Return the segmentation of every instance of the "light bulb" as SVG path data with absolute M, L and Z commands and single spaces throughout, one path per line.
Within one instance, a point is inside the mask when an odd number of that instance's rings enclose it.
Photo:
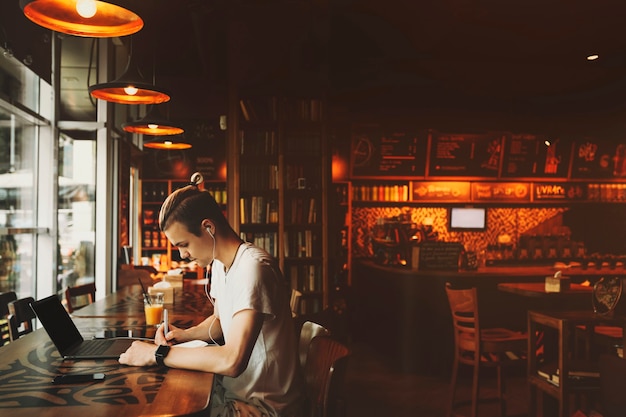
M 148 126 L 149 129 L 156 129 L 160 126 L 157 124 L 149 123 Z
M 164 141 L 164 145 L 169 146 L 171 146 L 173 144 L 172 141 L 166 141 L 168 140 Z
M 127 95 L 131 95 L 131 96 L 135 95 L 138 91 L 139 90 L 135 87 L 131 85 L 131 86 L 124 87 L 124 90 Z
M 97 5 L 95 0 L 77 0 L 76 5 L 76 10 L 79 15 L 84 18 L 91 18 L 96 14 L 97 10 Z

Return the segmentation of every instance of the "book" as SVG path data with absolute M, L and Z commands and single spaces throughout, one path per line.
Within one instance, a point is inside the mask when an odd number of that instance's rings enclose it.
M 247 107 L 245 100 L 241 99 L 240 101 L 239 99 L 239 103 L 242 114 L 245 120 L 249 122 L 251 120 L 250 115 L 249 109 Z

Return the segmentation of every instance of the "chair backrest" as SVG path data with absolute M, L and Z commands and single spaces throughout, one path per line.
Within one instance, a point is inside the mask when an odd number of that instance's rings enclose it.
M 344 413 L 341 391 L 345 374 L 347 357 L 351 353 L 346 346 L 328 336 L 317 336 L 312 339 L 310 344 L 305 367 L 305 374 L 307 389 L 307 393 L 310 409 L 310 417 L 334 417 Z
M 8 318 L 10 329 L 10 334 L 11 342 L 26 334 L 31 333 L 34 329 L 34 323 L 36 316 L 30 305 L 34 301 L 33 297 L 25 297 L 9 303 L 9 314 Z
M 4 292 L 0 293 L 0 318 L 4 318 L 5 317 L 9 314 L 8 305 L 11 302 L 16 300 L 17 296 L 15 292 L 14 291 L 10 291 L 8 292 Z
M 0 293 L 0 346 L 10 343 L 10 330 L 8 320 L 8 316 L 9 312 L 8 308 L 8 304 L 13 301 L 17 299 L 16 293 L 12 291 Z
M 304 369 L 309 348 L 309 346 L 313 338 L 317 336 L 330 336 L 330 331 L 320 324 L 309 321 L 305 321 L 302 326 L 300 331 L 299 338 L 299 353 L 300 363 L 303 369 Z
M 480 348 L 480 326 L 478 308 L 477 292 L 476 288 L 464 289 L 453 289 L 450 283 L 446 283 L 446 290 L 453 322 L 456 351 L 461 350 L 473 352 Z
M 71 313 L 75 310 L 83 307 L 88 304 L 92 303 L 95 299 L 95 295 L 96 289 L 95 283 L 91 283 L 72 287 L 68 286 L 65 291 L 65 295 L 66 307 L 69 313 Z M 80 298 L 87 301 L 81 302 L 76 298 Z
M 300 291 L 293 289 L 292 288 L 290 302 L 290 307 L 292 312 L 292 316 L 295 317 L 299 315 L 300 309 L 300 302 L 302 295 Z

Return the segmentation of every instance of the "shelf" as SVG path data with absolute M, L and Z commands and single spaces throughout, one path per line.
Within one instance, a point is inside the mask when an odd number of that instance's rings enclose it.
M 328 188 L 330 176 L 330 166 L 326 141 L 323 99 L 303 97 L 252 96 L 239 98 L 237 146 L 232 155 L 234 166 L 240 167 L 235 175 L 237 207 L 234 214 L 239 220 L 237 227 L 242 238 L 264 247 L 276 257 L 291 287 L 310 294 L 312 299 L 302 307 L 302 313 L 313 313 L 321 310 L 327 305 L 328 267 L 324 261 L 328 252 L 328 204 L 325 192 Z

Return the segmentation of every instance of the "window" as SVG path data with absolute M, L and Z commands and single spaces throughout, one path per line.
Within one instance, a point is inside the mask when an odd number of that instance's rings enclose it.
M 46 250 L 46 245 L 38 245 L 40 235 L 48 233 L 49 227 L 41 227 L 37 209 L 39 202 L 39 178 L 46 176 L 52 178 L 52 169 L 48 173 L 39 166 L 38 151 L 42 143 L 50 143 L 50 129 L 45 128 L 48 124 L 44 117 L 50 114 L 50 94 L 42 99 L 41 91 L 50 92 L 50 87 L 29 69 L 13 58 L 0 53 L 0 291 L 15 291 L 19 297 L 35 296 L 36 270 L 36 250 Z M 46 135 L 43 139 L 42 132 Z
M 76 140 L 65 134 L 61 134 L 59 140 L 59 159 L 58 163 L 59 183 L 58 215 L 59 245 L 58 260 L 57 290 L 61 291 L 65 286 L 94 282 L 94 275 L 95 261 L 94 256 L 95 234 L 95 182 L 96 168 L 95 141 L 89 140 Z
M 0 291 L 17 291 L 21 297 L 33 294 L 33 258 L 36 228 L 37 224 L 35 207 L 36 199 L 36 181 L 34 163 L 38 129 L 34 123 L 0 106 Z

